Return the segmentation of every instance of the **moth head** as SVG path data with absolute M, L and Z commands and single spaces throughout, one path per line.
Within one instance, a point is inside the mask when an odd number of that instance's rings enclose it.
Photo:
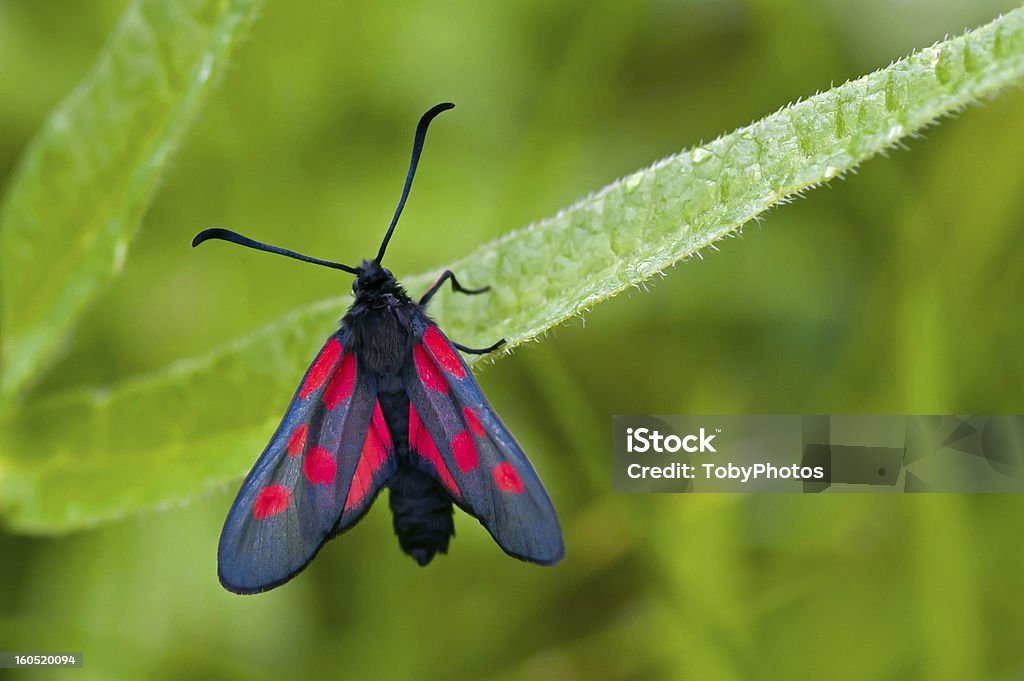
M 358 272 L 352 286 L 352 292 L 358 295 L 361 291 L 369 291 L 379 289 L 396 280 L 393 275 L 388 269 L 383 267 L 375 260 L 364 260 L 361 265 L 357 268 Z

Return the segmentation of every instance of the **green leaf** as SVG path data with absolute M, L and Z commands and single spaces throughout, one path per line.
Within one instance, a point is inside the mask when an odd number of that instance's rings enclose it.
M 0 363 L 0 407 L 13 401 L 48 365 L 87 306 L 122 267 L 129 246 L 164 168 L 228 59 L 231 49 L 253 20 L 260 0 L 137 0 L 129 6 L 92 70 L 54 111 L 25 154 L 0 213 Z
M 492 242 L 450 266 L 467 285 L 492 284 L 487 298 L 441 295 L 433 311 L 451 336 L 467 344 L 486 344 L 503 335 L 512 347 L 536 337 L 558 323 L 692 255 L 798 193 L 832 179 L 942 117 L 1024 78 L 1024 10 L 1016 10 L 981 28 L 922 50 L 884 69 L 788 107 L 705 145 L 681 152 L 616 182 L 555 216 Z M 11 417 L 0 431 L 0 497 L 11 525 L 24 531 L 57 532 L 109 520 L 144 508 L 186 499 L 243 474 L 268 439 L 309 360 L 341 314 L 348 300 L 338 297 L 295 312 L 252 335 L 208 355 L 98 393 L 74 392 L 35 402 Z M 403 280 L 411 291 L 422 290 L 432 274 Z

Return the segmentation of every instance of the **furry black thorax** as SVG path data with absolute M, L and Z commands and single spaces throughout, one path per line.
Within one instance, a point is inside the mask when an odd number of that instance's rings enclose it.
M 353 347 L 365 368 L 381 374 L 397 374 L 412 351 L 412 319 L 419 309 L 390 271 L 375 261 L 364 259 L 353 285 L 354 301 L 341 323 L 351 330 Z

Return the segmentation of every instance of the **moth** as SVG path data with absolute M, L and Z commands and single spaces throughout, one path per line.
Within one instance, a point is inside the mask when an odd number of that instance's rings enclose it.
M 519 445 L 487 401 L 460 353 L 485 354 L 500 348 L 505 339 L 479 350 L 450 341 L 425 311 L 428 304 L 447 282 L 454 292 L 477 296 L 490 288 L 463 288 L 453 272 L 446 270 L 416 302 L 381 263 L 409 194 L 430 121 L 455 105 L 442 102 L 423 114 L 415 131 L 412 156 L 401 197 L 376 257 L 355 267 L 318 259 L 250 239 L 232 231 L 217 228 L 200 231 L 191 245 L 217 239 L 355 274 L 353 303 L 317 355 L 301 381 L 275 433 L 245 479 L 228 514 L 218 546 L 218 576 L 227 590 L 242 594 L 263 592 L 286 582 L 305 568 L 327 541 L 351 528 L 370 508 L 381 489 L 388 488 L 394 530 L 402 550 L 423 567 L 438 553 L 446 553 L 453 533 L 453 504 L 478 519 L 508 555 L 545 566 L 559 562 L 565 553 L 557 515 L 542 483 Z

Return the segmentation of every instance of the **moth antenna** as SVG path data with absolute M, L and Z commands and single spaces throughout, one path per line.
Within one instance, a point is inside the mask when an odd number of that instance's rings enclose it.
M 439 114 L 455 107 L 453 103 L 447 102 L 436 105 L 423 114 L 416 128 L 410 164 L 404 186 L 402 194 L 389 227 L 382 242 L 375 262 L 380 264 L 408 197 L 424 143 L 427 130 L 430 123 Z
M 285 256 L 306 262 L 344 271 L 355 275 L 359 275 L 359 270 L 350 266 L 307 256 L 293 251 L 259 242 L 229 230 L 218 228 L 205 229 L 195 236 L 192 242 L 193 248 L 206 241 L 216 239 L 226 241 L 258 250 Z

